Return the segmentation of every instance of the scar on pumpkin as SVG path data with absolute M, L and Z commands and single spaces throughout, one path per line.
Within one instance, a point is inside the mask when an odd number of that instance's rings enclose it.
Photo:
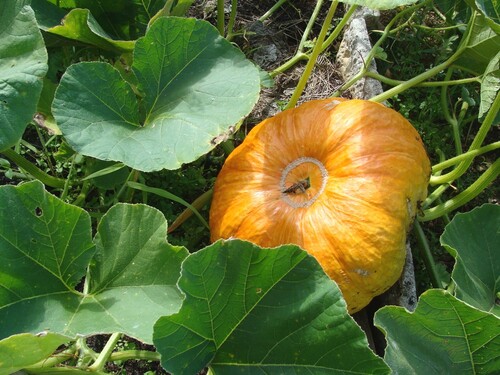
M 325 107 L 327 110 L 331 110 L 339 104 L 342 102 L 338 100 L 333 99 L 335 100 L 333 100 L 325 105 Z

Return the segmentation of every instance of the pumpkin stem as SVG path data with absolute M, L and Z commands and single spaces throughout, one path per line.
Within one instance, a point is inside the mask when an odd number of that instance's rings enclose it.
M 328 177 L 328 172 L 322 163 L 317 159 L 310 157 L 300 157 L 287 165 L 282 172 L 280 183 L 281 198 L 289 205 L 295 208 L 308 207 L 314 203 L 322 192 L 324 191 Z M 288 195 L 293 194 L 304 194 L 311 186 L 310 177 L 297 181 L 287 188 L 285 184 L 288 174 L 295 168 L 304 163 L 310 163 L 315 165 L 319 170 L 321 177 L 321 185 L 315 188 L 316 191 L 312 197 L 307 197 L 307 200 L 298 200 L 296 198 L 292 198 Z
M 299 181 L 293 184 L 289 187 L 281 192 L 285 194 L 292 194 L 305 193 L 307 189 L 311 187 L 309 176 L 305 179 L 299 180 Z

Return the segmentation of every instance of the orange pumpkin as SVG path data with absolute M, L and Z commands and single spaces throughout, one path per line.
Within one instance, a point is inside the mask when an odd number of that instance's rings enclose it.
M 351 313 L 358 311 L 369 303 L 372 298 L 388 289 L 400 276 L 405 260 L 406 233 L 417 211 L 418 204 L 426 198 L 430 169 L 430 162 L 418 133 L 406 119 L 392 109 L 371 101 L 332 98 L 308 102 L 263 121 L 250 131 L 244 142 L 229 155 L 216 181 L 210 213 L 211 240 L 234 237 L 250 241 L 267 248 L 289 243 L 297 244 L 314 256 L 330 277 L 338 283 Z

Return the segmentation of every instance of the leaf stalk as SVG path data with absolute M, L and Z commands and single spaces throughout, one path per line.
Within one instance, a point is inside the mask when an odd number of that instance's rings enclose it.
M 54 188 L 64 188 L 67 180 L 48 175 L 48 174 L 41 170 L 22 156 L 13 150 L 9 148 L 1 151 L 2 154 L 36 179 L 40 180 L 44 185 Z
M 109 360 L 114 349 L 115 349 L 116 345 L 123 335 L 120 333 L 113 333 L 108 340 L 102 351 L 101 351 L 99 355 L 92 365 L 87 369 L 94 372 L 98 371 L 103 371 L 105 365 Z
M 497 159 L 477 180 L 466 189 L 454 197 L 434 207 L 424 210 L 424 216 L 419 218 L 419 221 L 428 221 L 436 219 L 462 206 L 477 196 L 491 183 L 497 178 L 500 172 L 500 159 Z
M 313 49 L 310 57 L 295 89 L 290 100 L 285 108 L 286 109 L 293 108 L 297 103 L 304 89 L 311 74 L 317 59 L 322 50 L 323 44 L 327 33 L 333 18 L 335 12 L 338 5 L 338 1 L 333 0 L 324 21 L 321 30 L 319 34 L 315 45 Z
M 497 94 L 485 118 L 469 148 L 469 151 L 474 151 L 479 149 L 490 129 L 500 108 L 500 93 Z M 443 175 L 436 176 L 432 176 L 430 180 L 430 185 L 448 184 L 460 177 L 465 173 L 471 164 L 474 156 L 472 156 L 460 162 L 456 168 L 452 171 Z
M 421 251 L 422 257 L 427 268 L 431 283 L 434 288 L 442 288 L 442 281 L 439 274 L 428 242 L 424 232 L 421 226 L 418 221 L 415 220 L 413 230 L 414 228 L 414 233 Z

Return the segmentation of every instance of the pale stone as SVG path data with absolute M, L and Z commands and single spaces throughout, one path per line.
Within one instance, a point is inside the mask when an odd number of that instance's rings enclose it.
M 369 38 L 366 19 L 370 19 L 372 23 L 374 18 L 379 14 L 365 8 L 358 8 L 353 15 L 346 29 L 337 54 L 337 62 L 340 72 L 346 82 L 365 67 L 366 58 L 372 47 Z M 368 99 L 379 94 L 383 91 L 380 82 L 370 78 L 362 78 L 355 83 L 349 90 L 353 98 L 364 99 Z M 368 69 L 375 72 L 377 71 L 376 64 L 373 59 Z

